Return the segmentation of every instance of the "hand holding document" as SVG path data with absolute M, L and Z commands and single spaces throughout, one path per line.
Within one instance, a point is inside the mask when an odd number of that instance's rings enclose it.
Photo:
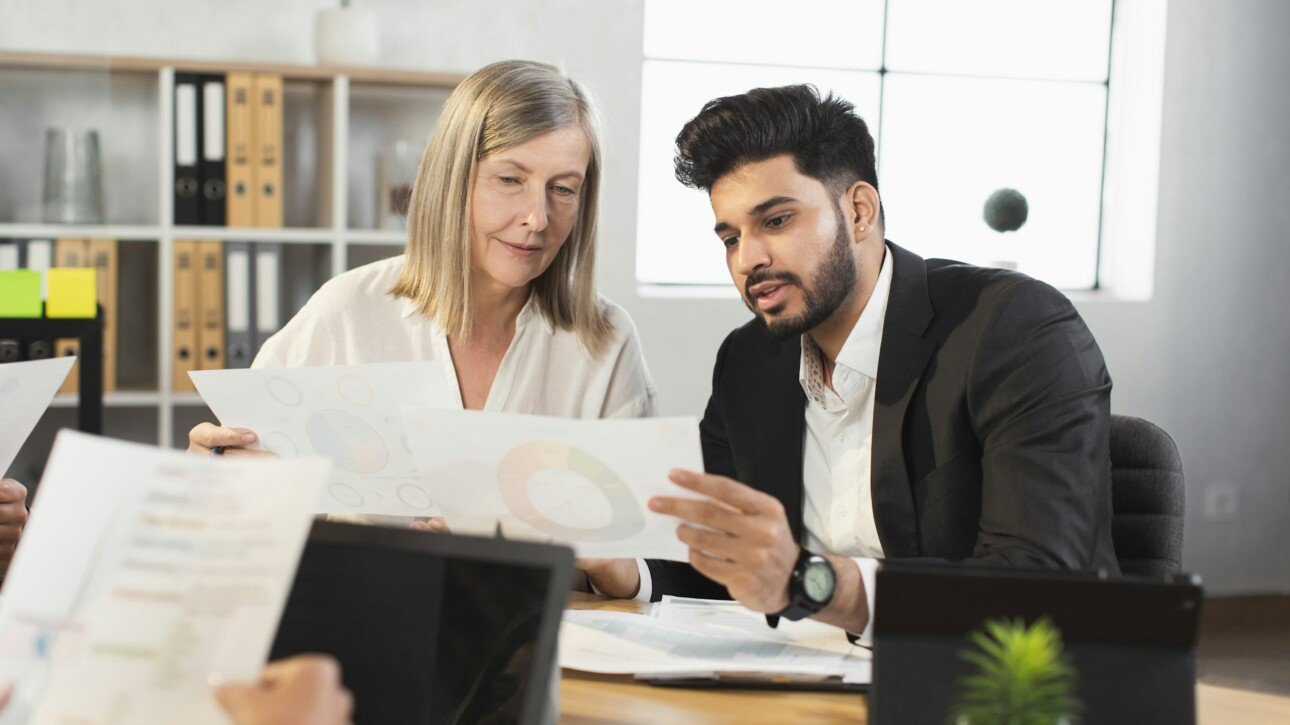
M 453 407 L 453 398 L 443 366 L 433 361 L 276 369 L 245 369 L 195 372 L 189 373 L 200 394 L 224 426 L 250 428 L 259 436 L 259 447 L 285 458 L 316 455 L 328 459 L 335 466 L 314 512 L 321 513 L 355 513 L 426 516 L 439 513 L 418 475 L 404 440 L 400 404 L 418 404 L 430 407 Z
M 0 423 L 0 478 L 10 466 L 33 429 L 44 413 L 75 362 L 74 355 L 43 360 L 7 363 L 0 366 Z
M 207 682 L 213 673 L 229 680 L 256 680 L 264 664 L 309 527 L 314 503 L 328 470 L 326 461 L 204 458 L 65 431 L 57 437 L 32 514 L 0 598 L 0 677 L 15 682 L 13 700 L 0 716 L 0 723 L 226 723 Z
M 649 497 L 677 493 L 666 474 L 675 467 L 703 470 L 697 422 L 693 417 L 622 420 L 578 420 L 514 414 L 437 410 L 424 406 L 404 406 L 407 440 L 420 473 L 453 533 L 493 534 L 499 532 L 505 537 L 552 541 L 573 546 L 578 557 L 636 557 L 687 560 L 688 548 L 675 537 L 677 521 L 647 509 Z

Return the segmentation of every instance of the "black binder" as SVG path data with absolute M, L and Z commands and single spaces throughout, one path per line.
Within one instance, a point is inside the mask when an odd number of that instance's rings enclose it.
M 201 146 L 199 178 L 201 186 L 201 224 L 209 226 L 224 226 L 226 222 L 226 140 L 225 75 L 209 74 L 202 76 L 200 139 Z
M 174 85 L 174 144 L 174 224 L 179 225 L 200 225 L 202 213 L 200 167 L 202 132 L 202 75 L 190 73 L 176 73 Z

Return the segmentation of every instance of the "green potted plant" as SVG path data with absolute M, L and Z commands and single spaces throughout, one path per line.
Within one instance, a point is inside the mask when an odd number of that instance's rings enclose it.
M 1081 705 L 1074 694 L 1076 675 L 1064 653 L 1060 631 L 1045 617 L 1028 626 L 1023 619 L 990 619 L 968 637 L 973 647 L 962 652 L 961 657 L 974 666 L 975 672 L 961 681 L 962 688 L 952 718 L 956 725 L 1060 725 L 1076 722 Z

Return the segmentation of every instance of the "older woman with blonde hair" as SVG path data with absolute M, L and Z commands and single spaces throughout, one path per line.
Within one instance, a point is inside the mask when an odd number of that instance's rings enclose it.
M 409 209 L 407 254 L 354 269 L 329 280 L 285 327 L 264 344 L 252 366 L 262 368 L 428 360 L 441 361 L 463 408 L 583 418 L 646 417 L 656 413 L 656 398 L 633 323 L 622 309 L 597 295 L 595 279 L 597 216 L 601 163 L 597 113 L 582 87 L 553 66 L 527 61 L 505 61 L 486 66 L 465 79 L 450 95 L 419 164 Z M 208 453 L 218 445 L 229 455 L 254 455 L 255 432 L 203 423 L 189 432 L 190 452 Z M 599 568 L 636 566 L 631 560 L 581 561 L 595 580 Z M 430 530 L 448 530 L 443 521 L 421 523 Z

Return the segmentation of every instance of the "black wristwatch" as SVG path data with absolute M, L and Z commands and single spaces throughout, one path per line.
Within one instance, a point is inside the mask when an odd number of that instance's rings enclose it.
M 780 617 L 795 621 L 819 612 L 827 606 L 833 597 L 836 587 L 836 574 L 830 562 L 824 557 L 813 553 L 803 548 L 788 582 L 789 605 L 777 614 L 767 614 L 768 625 L 776 627 Z

